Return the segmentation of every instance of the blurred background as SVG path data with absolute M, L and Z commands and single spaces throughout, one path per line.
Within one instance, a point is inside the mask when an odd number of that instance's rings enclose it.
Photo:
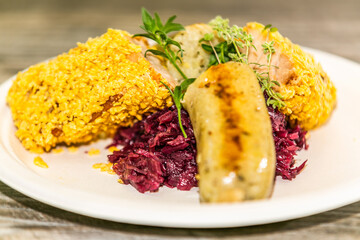
M 77 42 L 84 42 L 90 37 L 94 37 L 102 34 L 109 28 L 118 28 L 134 33 L 138 33 L 141 22 L 140 10 L 142 5 L 152 12 L 156 10 L 165 21 L 170 16 L 176 14 L 178 17 L 177 21 L 185 25 L 200 22 L 207 22 L 218 14 L 230 19 L 230 23 L 241 26 L 250 21 L 258 21 L 264 24 L 270 23 L 278 28 L 281 33 L 300 45 L 315 48 L 332 53 L 360 62 L 360 0 L 354 0 L 273 0 L 269 1 L 219 0 L 182 0 L 178 1 L 164 0 L 70 0 L 0 0 L 0 82 L 4 81 L 18 71 L 38 62 L 59 54 L 75 46 Z

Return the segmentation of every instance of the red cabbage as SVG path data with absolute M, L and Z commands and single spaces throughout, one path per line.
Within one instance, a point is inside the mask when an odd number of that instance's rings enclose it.
M 184 138 L 178 124 L 177 108 L 173 107 L 154 113 L 141 121 L 136 123 L 131 128 L 119 128 L 111 146 L 116 145 L 124 145 L 123 149 L 119 151 L 114 151 L 108 158 L 110 162 L 114 163 L 113 168 L 120 178 L 126 184 L 130 184 L 142 193 L 149 191 L 152 192 L 156 191 L 163 185 L 181 190 L 189 190 L 193 187 L 197 187 L 197 181 L 195 177 L 197 173 L 196 156 L 196 143 L 191 123 L 188 114 L 185 110 L 181 110 L 181 117 L 184 128 L 188 138 Z
M 197 187 L 197 181 L 195 177 L 197 173 L 196 156 L 196 143 L 190 119 L 187 112 L 182 109 L 181 112 L 182 123 L 189 138 L 184 138 L 178 124 L 177 111 L 174 105 L 173 107 L 154 113 L 141 121 L 128 128 L 119 128 L 110 146 L 123 145 L 123 149 L 108 156 L 109 161 L 113 163 L 113 168 L 120 178 L 126 184 L 130 184 L 140 192 L 143 193 L 148 191 L 152 192 L 156 191 L 163 185 L 181 190 L 189 190 L 193 187 Z M 293 128 L 287 123 L 285 115 L 269 106 L 268 110 L 271 120 L 277 160 L 276 165 L 276 176 L 280 176 L 284 179 L 290 180 L 296 177 L 305 166 L 306 161 L 297 167 L 294 167 L 296 152 L 307 147 L 305 136 L 307 132 L 302 130 L 298 125 Z
M 268 108 L 269 115 L 272 123 L 273 136 L 275 145 L 276 155 L 277 160 L 276 163 L 276 176 L 280 176 L 284 179 L 290 180 L 296 177 L 300 172 L 304 168 L 307 161 L 304 161 L 299 167 L 294 167 L 295 161 L 294 156 L 296 156 L 296 152 L 304 148 L 307 149 L 308 147 L 305 136 L 307 132 L 302 130 L 298 124 L 292 128 L 288 123 L 284 114 L 273 108 L 270 105 Z

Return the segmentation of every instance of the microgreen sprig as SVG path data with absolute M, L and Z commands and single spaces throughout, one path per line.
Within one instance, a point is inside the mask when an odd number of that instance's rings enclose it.
M 268 97 L 266 102 L 268 106 L 272 106 L 274 108 L 282 108 L 286 105 L 281 94 L 273 90 L 273 87 L 280 86 L 279 82 L 270 79 L 270 73 L 271 67 L 278 67 L 271 65 L 271 60 L 272 56 L 275 52 L 274 41 L 269 42 L 265 42 L 262 44 L 263 52 L 266 56 L 267 60 L 267 65 L 264 65 L 256 63 L 249 63 L 248 59 L 250 48 L 257 50 L 253 43 L 253 37 L 241 28 L 235 25 L 229 27 L 229 19 L 224 19 L 219 16 L 212 20 L 209 24 L 217 34 L 219 38 L 225 40 L 214 46 L 212 46 L 209 40 L 210 45 L 202 44 L 203 49 L 211 53 L 210 57 L 209 66 L 215 65 L 231 61 L 239 62 L 247 64 L 253 64 L 259 67 L 267 67 L 267 72 L 257 72 L 256 69 L 254 71 L 262 90 L 266 93 Z M 268 37 L 270 33 L 278 31 L 276 30 L 278 29 L 269 24 L 264 27 L 263 31 L 268 31 Z M 205 38 L 201 40 L 206 40 Z M 243 51 L 239 50 L 243 49 Z
M 228 45 L 233 44 L 235 51 L 235 53 L 230 55 L 231 59 L 243 63 L 247 63 L 249 50 L 252 47 L 256 48 L 252 43 L 253 40 L 251 35 L 246 33 L 242 28 L 237 26 L 238 25 L 229 26 L 229 20 L 218 16 L 216 18 L 209 22 L 209 24 L 213 29 L 213 30 L 217 32 L 218 37 L 224 39 Z M 239 48 L 246 48 L 246 54 L 240 54 Z
M 263 32 L 268 30 L 270 32 L 276 32 L 279 30 L 275 27 L 274 26 L 273 28 L 271 24 L 267 24 L 262 31 Z
M 177 109 L 179 125 L 184 137 L 187 138 L 187 135 L 183 127 L 181 119 L 181 109 L 182 107 L 181 102 L 188 87 L 195 79 L 193 78 L 187 78 L 187 77 L 177 64 L 177 61 L 181 61 L 183 54 L 183 50 L 179 42 L 172 40 L 168 35 L 170 32 L 184 30 L 184 28 L 181 24 L 172 22 L 176 19 L 175 15 L 171 17 L 163 24 L 158 14 L 154 12 L 154 19 L 150 14 L 145 8 L 142 8 L 142 17 L 143 25 L 139 27 L 141 28 L 147 33 L 136 34 L 132 37 L 142 36 L 154 40 L 159 46 L 161 50 L 153 49 L 147 49 L 145 53 L 145 57 L 148 52 L 151 52 L 152 54 L 160 56 L 169 60 L 170 62 L 177 70 L 183 78 L 183 82 L 172 90 L 168 85 L 161 81 L 162 84 L 167 88 L 171 95 Z M 177 47 L 178 51 L 173 51 L 172 47 Z
M 257 74 L 257 76 L 258 80 L 263 83 L 261 84 L 261 89 L 267 93 L 268 97 L 267 101 L 267 105 L 272 105 L 274 109 L 275 108 L 281 108 L 285 106 L 285 104 L 282 100 L 283 96 L 279 93 L 274 91 L 273 88 L 275 85 L 280 86 L 280 82 L 273 80 L 270 79 L 271 58 L 275 51 L 274 44 L 274 40 L 270 42 L 266 42 L 262 44 L 264 54 L 267 54 L 266 59 L 267 57 L 267 63 L 268 71 L 263 74 L 266 74 L 265 78 L 263 75 Z
M 274 43 L 274 41 L 270 41 L 272 42 L 266 42 L 262 44 L 263 49 L 263 53 L 266 54 L 267 54 L 267 61 L 269 65 L 270 65 L 272 54 L 276 53 L 275 52 Z

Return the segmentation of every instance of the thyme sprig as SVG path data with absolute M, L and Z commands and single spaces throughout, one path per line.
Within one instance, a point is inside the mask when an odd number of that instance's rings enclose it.
M 234 25 L 230 27 L 228 19 L 224 19 L 218 15 L 217 17 L 209 22 L 209 24 L 217 34 L 220 39 L 224 39 L 228 45 L 233 45 L 235 52 L 230 55 L 231 59 L 235 61 L 244 63 L 248 63 L 248 54 L 251 47 L 256 47 L 252 43 L 253 39 L 251 35 L 246 33 L 241 27 Z M 245 54 L 242 54 L 238 49 L 246 48 Z
M 271 60 L 272 56 L 275 52 L 274 41 L 262 43 L 263 52 L 266 56 L 267 60 L 267 65 L 263 65 L 256 63 L 249 63 L 248 56 L 249 58 L 249 50 L 252 48 L 256 50 L 256 48 L 253 43 L 253 38 L 251 34 L 249 34 L 240 27 L 234 25 L 230 27 L 228 19 L 224 19 L 219 16 L 209 22 L 209 24 L 217 34 L 219 38 L 225 40 L 214 46 L 213 47 L 211 40 L 204 37 L 201 41 L 205 41 L 209 42 L 209 45 L 205 44 L 201 44 L 203 49 L 211 53 L 209 63 L 209 67 L 215 65 L 232 61 L 248 64 L 254 64 L 259 66 L 257 67 L 267 67 L 267 71 L 262 73 L 254 70 L 256 76 L 260 84 L 262 90 L 268 95 L 267 104 L 269 107 L 270 105 L 274 108 L 282 108 L 286 105 L 281 94 L 273 90 L 273 87 L 280 86 L 280 83 L 270 78 L 270 73 L 271 67 L 278 67 L 271 65 Z M 276 32 L 278 29 L 269 24 L 264 27 L 263 31 L 268 31 L 268 35 L 272 32 Z
M 271 80 L 270 76 L 271 64 L 271 60 L 272 56 L 275 52 L 274 44 L 274 40 L 270 42 L 266 42 L 262 44 L 263 49 L 263 53 L 266 54 L 267 62 L 267 67 L 268 69 L 266 73 L 265 71 L 265 76 L 263 75 L 256 74 L 259 81 L 262 82 L 261 87 L 262 91 L 264 91 L 268 94 L 267 105 L 270 106 L 270 104 L 273 108 L 277 108 L 279 109 L 286 106 L 285 102 L 281 100 L 284 98 L 281 94 L 273 90 L 273 87 L 275 87 L 275 85 L 280 87 L 280 83 L 278 81 L 272 80 Z M 265 28 L 269 26 L 269 31 L 275 31 L 270 25 L 266 25 Z
M 147 49 L 145 53 L 145 57 L 148 52 L 151 52 L 152 54 L 160 56 L 169 60 L 170 62 L 177 70 L 184 79 L 180 86 L 176 86 L 173 91 L 165 82 L 160 82 L 167 88 L 171 95 L 177 109 L 178 115 L 178 119 L 179 125 L 184 137 L 187 138 L 187 135 L 183 127 L 181 119 L 181 109 L 182 107 L 181 102 L 188 87 L 195 79 L 187 77 L 177 64 L 177 61 L 181 61 L 183 54 L 183 50 L 179 42 L 173 40 L 167 35 L 171 32 L 177 31 L 184 30 L 184 28 L 181 24 L 172 22 L 176 19 L 175 15 L 171 17 L 163 24 L 158 14 L 154 12 L 154 17 L 152 17 L 148 11 L 144 8 L 142 8 L 142 17 L 143 25 L 139 27 L 141 28 L 147 33 L 136 34 L 132 37 L 142 36 L 154 40 L 158 45 L 160 49 Z M 178 50 L 174 52 L 171 48 L 175 46 Z

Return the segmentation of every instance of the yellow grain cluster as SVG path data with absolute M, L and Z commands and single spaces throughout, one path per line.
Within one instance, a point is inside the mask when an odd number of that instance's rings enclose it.
M 101 172 L 106 172 L 112 175 L 115 175 L 115 172 L 113 170 L 113 164 L 111 163 L 97 163 L 92 166 L 94 170 L 95 169 L 100 169 Z
M 336 102 L 336 91 L 335 87 L 319 63 L 314 60 L 313 56 L 305 52 L 297 45 L 292 43 L 289 39 L 284 37 L 278 32 L 271 32 L 263 31 L 264 25 L 254 22 L 248 23 L 245 29 L 256 29 L 264 35 L 268 34 L 268 41 L 274 41 L 275 45 L 276 51 L 280 50 L 284 54 L 288 56 L 291 63 L 294 68 L 294 72 L 293 79 L 280 87 L 279 91 L 282 95 L 287 106 L 279 110 L 289 117 L 289 120 L 293 123 L 299 123 L 303 129 L 308 130 L 318 127 L 327 120 L 335 106 Z
M 11 109 L 14 122 L 17 128 L 16 134 L 26 149 L 36 152 L 48 151 L 59 143 L 74 144 L 92 141 L 100 136 L 108 136 L 113 134 L 118 126 L 129 126 L 135 121 L 141 119 L 144 114 L 156 111 L 172 104 L 168 91 L 159 81 L 167 81 L 152 68 L 150 64 L 141 54 L 141 47 L 132 43 L 130 35 L 124 31 L 109 29 L 107 33 L 98 38 L 90 39 L 84 44 L 79 43 L 77 47 L 45 63 L 41 63 L 31 67 L 27 71 L 18 73 L 17 77 L 8 93 L 7 101 Z
M 36 166 L 43 168 L 49 168 L 48 164 L 39 156 L 38 156 L 34 158 L 34 161 L 33 161 Z
M 99 155 L 100 154 L 100 150 L 98 149 L 92 148 L 88 151 L 88 155 L 92 156 Z
M 108 149 L 109 151 L 109 152 L 113 153 L 115 151 L 119 151 L 119 150 L 116 146 L 112 146 Z

